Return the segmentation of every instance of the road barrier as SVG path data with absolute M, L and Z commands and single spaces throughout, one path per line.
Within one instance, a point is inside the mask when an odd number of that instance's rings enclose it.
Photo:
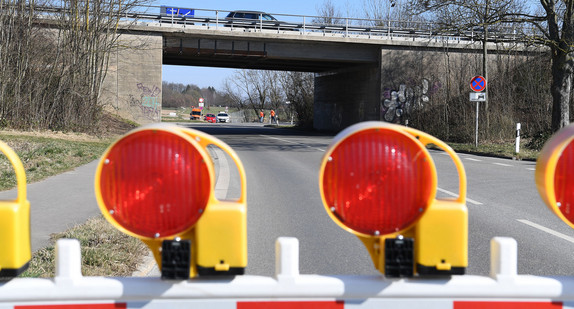
M 517 242 L 510 238 L 494 238 L 491 242 L 491 277 L 462 275 L 432 279 L 387 279 L 382 276 L 339 276 L 299 275 L 299 246 L 297 238 L 279 238 L 276 242 L 276 273 L 274 277 L 266 277 L 245 275 L 214 279 L 162 280 L 158 277 L 118 278 L 94 277 L 82 277 L 80 247 L 78 240 L 62 239 L 56 243 L 56 277 L 49 279 L 27 278 L 16 278 L 0 285 L 0 308 L 195 308 L 200 307 L 221 308 L 431 308 L 574 308 L 574 277 L 543 277 L 517 274 Z
M 243 166 L 233 150 L 221 141 L 202 132 L 170 125 L 148 125 L 130 132 L 106 151 L 96 173 L 96 191 L 102 212 L 121 231 L 141 239 L 149 245 L 162 272 L 161 277 L 86 277 L 82 275 L 80 245 L 78 240 L 62 239 L 56 243 L 56 274 L 54 278 L 5 278 L 0 285 L 0 308 L 92 308 L 232 308 L 447 308 L 463 309 L 486 308 L 574 308 L 574 276 L 550 277 L 517 274 L 517 242 L 511 238 L 496 237 L 491 240 L 491 260 L 490 277 L 462 275 L 467 263 L 466 177 L 460 160 L 450 147 L 433 137 L 414 129 L 377 122 L 367 122 L 349 127 L 337 135 L 323 158 L 320 179 L 325 209 L 335 222 L 361 239 L 381 274 L 370 276 L 338 276 L 299 274 L 299 244 L 297 238 L 279 238 L 276 242 L 276 264 L 274 277 L 242 275 L 246 265 L 245 184 L 242 180 L 242 194 L 237 202 L 222 203 L 215 196 L 213 162 L 207 150 L 208 145 L 216 145 L 232 157 L 244 179 Z M 543 148 L 536 169 L 536 186 L 548 207 L 562 220 L 574 228 L 574 182 L 572 178 L 574 166 L 574 125 L 561 130 Z M 27 207 L 22 164 L 13 164 L 19 177 L 20 194 L 18 200 L 25 204 L 5 202 L 0 214 L 5 220 L 12 213 L 20 214 L 3 227 L 1 237 L 19 240 L 10 242 L 0 250 L 0 268 L 23 270 L 28 266 L 29 248 L 10 247 L 29 241 Z M 436 167 L 426 150 L 426 144 L 434 144 L 447 152 L 457 167 L 459 180 L 459 196 L 454 200 L 436 200 Z M 206 186 L 189 196 L 184 191 L 177 199 L 163 191 L 168 180 Z M 405 191 L 385 189 L 385 181 L 400 181 Z M 190 200 L 197 204 L 185 223 L 178 216 L 188 210 Z M 19 162 L 12 150 L 0 143 L 12 163 Z M 399 199 L 388 199 L 389 192 L 399 195 Z M 412 201 L 413 194 L 422 196 L 421 201 Z M 9 271 L 10 277 L 18 275 Z

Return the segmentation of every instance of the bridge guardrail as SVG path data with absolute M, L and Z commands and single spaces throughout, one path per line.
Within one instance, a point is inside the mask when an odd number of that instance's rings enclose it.
M 270 22 L 261 20 L 250 22 L 230 22 L 225 18 L 230 11 L 209 9 L 193 8 L 193 15 L 182 16 L 178 15 L 161 13 L 161 7 L 157 6 L 137 7 L 137 10 L 122 12 L 121 18 L 125 20 L 133 20 L 150 25 L 155 23 L 159 26 L 195 27 L 205 29 L 252 31 L 273 31 L 304 35 L 315 35 L 347 37 L 353 36 L 370 39 L 420 39 L 459 42 L 469 42 L 480 41 L 484 33 L 481 29 L 470 29 L 466 30 L 454 29 L 444 29 L 438 24 L 416 21 L 382 20 L 340 17 L 326 17 L 270 13 L 280 21 Z M 488 42 L 516 42 L 531 41 L 528 36 L 535 30 L 509 25 L 489 32 Z M 35 11 L 50 14 L 62 12 L 68 9 L 54 7 L 36 6 Z M 334 22 L 322 22 L 326 20 Z

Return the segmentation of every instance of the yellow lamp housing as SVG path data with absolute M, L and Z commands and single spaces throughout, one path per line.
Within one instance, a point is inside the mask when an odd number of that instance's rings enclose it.
M 410 128 L 382 122 L 371 121 L 352 125 L 336 136 L 323 157 L 320 169 L 319 184 L 323 203 L 328 214 L 340 227 L 354 234 L 363 242 L 370 254 L 376 269 L 389 277 L 409 277 L 415 275 L 444 275 L 463 274 L 468 264 L 468 211 L 466 205 L 466 176 L 461 160 L 451 148 L 443 142 L 423 132 Z M 459 192 L 457 199 L 436 199 L 437 175 L 434 163 L 426 147 L 430 144 L 434 144 L 447 153 L 455 164 L 459 179 Z
M 225 143 L 214 137 L 199 131 L 168 124 L 153 124 L 144 126 L 129 132 L 108 148 L 101 159 L 96 172 L 95 187 L 97 201 L 104 217 L 122 232 L 140 239 L 150 248 L 161 271 L 163 279 L 182 279 L 199 276 L 242 275 L 247 265 L 247 247 L 245 171 L 236 153 Z M 235 201 L 220 201 L 214 196 L 215 174 L 213 159 L 206 148 L 211 145 L 217 146 L 231 157 L 237 168 L 241 182 L 241 196 Z
M 535 182 L 542 199 L 550 210 L 569 226 L 574 228 L 574 129 L 574 125 L 569 125 L 559 131 L 547 141 L 541 151 L 537 161 L 535 173 Z
M 0 149 L 6 157 L 11 163 L 14 170 L 17 182 L 17 200 L 0 201 L 0 249 L 0 279 L 16 277 L 28 268 L 31 257 L 30 222 L 30 204 L 26 197 L 26 177 L 24 168 L 17 154 L 6 144 L 0 141 Z

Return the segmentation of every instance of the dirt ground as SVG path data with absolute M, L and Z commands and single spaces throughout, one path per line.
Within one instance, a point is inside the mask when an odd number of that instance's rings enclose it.
M 138 126 L 134 123 L 128 122 L 111 114 L 105 113 L 100 123 L 100 128 L 98 131 L 98 135 L 107 136 L 113 136 L 122 135 Z

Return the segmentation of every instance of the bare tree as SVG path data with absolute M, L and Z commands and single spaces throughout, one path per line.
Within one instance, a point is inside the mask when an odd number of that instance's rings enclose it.
M 309 73 L 273 71 L 243 70 L 241 71 L 236 71 L 234 75 L 226 80 L 224 88 L 225 96 L 227 100 L 236 104 L 241 108 L 250 109 L 254 111 L 257 116 L 261 110 L 266 110 L 273 109 L 277 111 L 284 110 L 286 114 L 294 113 L 298 115 L 299 123 L 306 126 L 312 126 L 313 116 L 313 86 L 314 82 L 313 75 Z M 288 107 L 284 106 L 287 101 L 290 102 Z
M 103 108 L 99 99 L 103 81 L 106 75 L 110 52 L 116 46 L 118 37 L 117 26 L 122 14 L 139 4 L 147 2 L 140 0 L 68 0 L 64 1 L 0 0 L 0 125 L 26 129 L 32 128 L 62 130 L 78 130 L 87 131 L 94 130 L 102 114 Z M 44 7 L 55 7 L 59 9 L 50 13 L 49 22 L 53 25 L 52 29 L 37 27 L 42 21 L 46 21 L 47 13 L 41 10 Z
M 251 70 L 236 70 L 232 76 L 227 78 L 224 83 L 225 100 L 231 105 L 236 105 L 242 110 L 251 109 L 255 115 L 259 115 L 259 112 L 263 110 L 268 99 L 267 95 L 268 93 L 266 80 L 261 76 L 263 71 Z M 246 121 L 250 121 L 249 115 L 245 114 Z
M 211 87 L 203 88 L 201 90 L 201 96 L 204 98 L 205 102 L 205 106 L 206 108 L 210 106 L 215 104 L 216 94 L 215 88 Z
M 242 110 L 246 108 L 246 103 L 241 94 L 239 89 L 236 88 L 235 79 L 231 78 L 227 78 L 224 82 L 223 90 L 225 101 L 230 105 L 235 106 Z
M 32 29 L 34 14 L 33 10 L 27 10 L 27 1 L 12 1 L 0 0 L 0 121 L 0 125 L 5 126 L 10 125 L 15 117 L 25 117 L 25 111 L 23 110 L 26 104 L 21 99 L 24 90 L 28 81 L 27 78 L 34 66 L 32 63 L 34 59 L 31 54 L 35 47 L 34 43 L 36 34 Z
M 539 0 L 546 14 L 539 17 L 525 17 L 529 20 L 543 33 L 544 43 L 551 48 L 552 66 L 552 76 L 551 93 L 553 98 L 552 119 L 551 125 L 554 132 L 568 125 L 570 121 L 570 114 L 569 107 L 572 94 L 571 95 L 574 66 L 574 0 L 557 1 L 553 0 Z
M 264 71 L 265 78 L 269 80 L 269 90 L 268 94 L 269 98 L 269 108 L 276 110 L 278 110 L 281 105 L 285 102 L 285 96 L 281 82 L 281 76 L 287 72 L 277 71 Z
M 524 6 L 522 0 L 451 0 L 447 1 L 437 0 L 411 0 L 411 6 L 415 8 L 414 14 L 422 14 L 426 12 L 432 12 L 434 20 L 439 26 L 440 31 L 453 31 L 459 34 L 470 36 L 482 43 L 482 76 L 489 81 L 488 62 L 488 54 L 487 43 L 492 40 L 490 32 L 498 33 L 502 28 L 514 14 L 519 14 L 524 11 Z M 486 116 L 486 121 L 487 133 L 490 123 L 488 87 L 485 90 L 487 100 L 484 105 Z
M 324 0 L 323 4 L 316 7 L 317 14 L 319 17 L 313 20 L 314 23 L 331 25 L 338 24 L 342 23 L 341 15 L 340 11 L 336 7 L 331 0 Z
M 382 26 L 386 26 L 385 21 L 387 22 L 393 20 L 397 22 L 400 21 L 412 21 L 415 15 L 411 13 L 406 0 L 363 0 L 363 10 L 365 18 L 377 21 L 373 25 Z
M 553 0 L 540 0 L 542 10 L 538 9 L 535 13 L 528 12 L 524 2 L 507 0 L 503 1 L 483 0 L 480 7 L 474 4 L 477 13 L 484 12 L 480 15 L 486 38 L 490 25 L 507 23 L 518 25 L 529 24 L 534 26 L 538 31 L 522 32 L 523 37 L 535 43 L 546 45 L 550 48 L 552 79 L 550 90 L 552 97 L 552 114 L 551 127 L 552 131 L 556 131 L 570 123 L 570 112 L 569 107 L 572 95 L 572 75 L 574 71 L 574 0 L 557 1 Z M 472 8 L 474 2 L 469 0 L 444 1 L 438 0 L 416 0 L 418 7 L 427 10 L 438 10 L 446 11 L 444 4 L 453 4 L 460 8 Z
M 280 77 L 282 86 L 285 93 L 286 100 L 290 102 L 290 106 L 295 112 L 297 116 L 299 126 L 308 127 L 312 127 L 313 123 L 314 87 L 314 77 L 312 73 L 294 72 L 282 72 Z

